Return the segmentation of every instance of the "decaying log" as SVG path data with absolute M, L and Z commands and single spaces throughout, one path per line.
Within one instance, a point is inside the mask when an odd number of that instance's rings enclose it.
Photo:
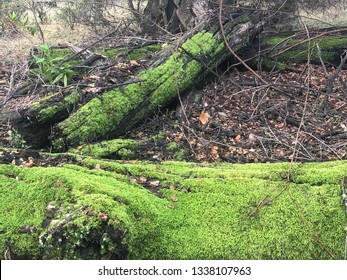
M 264 70 L 270 70 L 274 68 L 277 70 L 294 69 L 289 65 L 307 63 L 309 57 L 310 64 L 319 64 L 323 63 L 336 67 L 340 65 L 341 60 L 341 56 L 347 48 L 347 37 L 346 39 L 347 30 L 345 29 L 322 30 L 312 31 L 309 39 L 306 33 L 301 32 L 281 33 L 277 34 L 269 33 L 262 33 L 259 38 L 255 38 L 251 45 L 241 51 L 240 55 L 251 67 L 255 68 L 260 67 Z M 235 64 L 240 64 L 237 60 Z
M 136 83 L 131 83 L 123 87 L 116 88 L 105 93 L 100 97 L 95 97 L 80 109 L 65 120 L 57 124 L 52 135 L 54 148 L 58 150 L 64 150 L 68 147 L 84 143 L 113 138 L 124 133 L 148 116 L 154 113 L 162 106 L 166 106 L 176 99 L 178 94 L 192 87 L 210 71 L 230 55 L 225 45 L 224 39 L 219 32 L 219 24 L 218 19 L 212 19 L 205 24 L 191 31 L 178 41 L 173 47 L 165 49 L 148 65 L 147 69 L 139 71 L 135 78 Z M 226 38 L 232 48 L 236 51 L 252 42 L 253 38 L 261 29 L 264 24 L 262 12 L 257 11 L 243 14 L 224 23 Z M 33 146 L 41 146 L 38 142 L 33 145 L 33 137 L 23 135 L 26 141 Z M 34 120 L 35 129 L 40 129 L 40 125 L 36 125 Z M 21 127 L 17 125 L 17 130 L 21 133 Z
M 77 112 L 72 113 L 77 100 L 81 97 L 80 93 L 72 93 L 68 95 L 54 94 L 23 112 L 22 118 L 12 123 L 31 147 L 41 147 L 48 144 L 48 139 L 53 140 L 53 145 L 56 150 L 65 150 L 72 146 L 108 139 L 112 139 L 125 133 L 148 116 L 154 113 L 161 107 L 166 106 L 176 99 L 178 95 L 193 87 L 208 73 L 213 71 L 216 66 L 230 57 L 230 53 L 225 46 L 224 38 L 220 34 L 218 19 L 211 19 L 210 21 L 186 34 L 171 47 L 165 48 L 143 69 L 121 86 L 116 87 L 106 91 L 103 95 L 84 98 L 83 105 Z M 260 39 L 253 40 L 264 24 L 261 12 L 239 14 L 241 15 L 224 23 L 226 38 L 234 51 L 251 66 L 266 69 L 288 69 L 290 63 L 300 63 L 307 62 L 308 52 L 311 51 L 310 62 L 319 63 L 323 62 L 337 65 L 340 61 L 340 55 L 346 47 L 347 39 L 340 35 L 343 30 L 328 31 L 320 33 L 311 33 L 311 40 L 305 39 L 305 34 L 260 35 Z

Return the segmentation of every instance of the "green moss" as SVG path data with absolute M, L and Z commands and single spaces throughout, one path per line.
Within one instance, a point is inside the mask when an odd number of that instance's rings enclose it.
M 263 40 L 264 43 L 269 45 L 274 46 L 282 43 L 287 45 L 291 45 L 299 42 L 301 40 L 297 39 L 289 39 L 289 41 L 287 37 L 271 37 L 273 38 L 268 38 Z
M 18 131 L 13 128 L 9 129 L 6 134 L 6 139 L 9 143 L 12 148 L 22 149 L 24 148 L 28 148 L 28 146 L 26 142 Z
M 201 58 L 208 65 L 214 62 L 211 60 L 218 58 L 218 54 L 224 49 L 223 44 L 213 37 L 213 34 L 208 32 L 200 32 L 191 39 L 186 41 L 182 46 L 185 51 L 179 50 L 175 52 L 161 65 L 140 72 L 136 78 L 142 82 L 128 85 L 121 89 L 115 89 L 106 93 L 100 98 L 95 98 L 80 109 L 68 119 L 58 125 L 66 138 L 68 143 L 75 145 L 85 142 L 92 142 L 111 134 L 117 134 L 117 127 L 129 112 L 134 112 L 134 115 L 126 125 L 129 127 L 135 124 L 144 118 L 148 114 L 157 110 L 158 106 L 163 106 L 168 104 L 175 99 L 177 95 L 177 91 L 185 91 L 205 68 L 198 60 L 191 60 L 191 55 Z M 147 106 L 141 106 L 145 101 Z M 186 54 L 187 51 L 192 55 Z
M 149 46 L 145 46 L 139 49 L 132 50 L 125 58 L 125 60 L 139 60 L 149 56 L 150 55 L 161 50 L 161 45 L 147 45 Z
M 71 50 L 70 48 L 54 49 L 56 48 L 52 49 L 51 48 L 51 53 L 50 53 L 53 58 L 62 57 L 66 57 L 74 54 Z
M 111 131 L 114 126 L 118 125 L 120 121 L 129 110 L 136 108 L 134 102 L 131 101 L 137 97 L 128 90 L 131 90 L 131 84 L 122 92 L 117 89 L 106 93 L 100 98 L 94 98 L 74 114 L 67 120 L 66 120 L 59 125 L 66 135 L 68 135 L 67 140 L 75 143 L 77 138 L 79 141 L 75 144 L 82 142 L 92 142 L 98 139 L 100 135 L 105 135 Z M 83 119 L 83 125 L 80 123 Z M 141 93 L 140 89 L 137 93 Z
M 111 59 L 114 59 L 120 54 L 126 50 L 125 48 L 113 48 L 115 49 L 110 49 L 103 51 L 96 50 L 98 51 L 96 52 L 99 52 L 107 57 Z
M 288 65 L 284 64 L 286 63 L 282 63 L 269 59 L 264 59 L 262 60 L 264 68 L 270 70 L 274 69 L 282 71 L 288 69 Z
M 317 43 L 321 50 L 321 56 L 324 61 L 328 61 L 332 62 L 336 59 L 339 60 L 339 55 L 336 49 L 343 49 L 347 44 L 347 38 L 325 37 L 323 38 L 315 39 L 308 42 L 300 45 L 280 55 L 276 56 L 276 60 L 280 63 L 282 62 L 289 63 L 287 62 L 296 63 L 302 63 L 307 62 L 308 56 L 308 50 L 312 51 L 311 52 L 311 56 L 310 58 L 313 63 L 321 63 L 318 54 Z M 270 45 L 276 45 L 282 43 L 286 44 L 288 47 L 299 42 L 299 40 L 297 39 L 286 40 L 285 38 L 275 37 L 276 38 L 266 39 L 264 42 Z
M 344 245 L 344 227 L 346 222 L 340 202 L 339 180 L 346 169 L 346 162 L 339 162 L 335 166 L 332 162 L 328 168 L 320 164 L 294 165 L 293 176 L 294 182 L 288 186 L 280 181 L 285 177 L 289 164 L 233 165 L 201 165 L 178 163 L 166 163 L 151 174 L 162 174 L 155 177 L 162 179 L 166 176 L 178 175 L 175 182 L 169 182 L 179 187 L 176 191 L 165 190 L 165 196 L 169 201 L 174 193 L 179 199 L 172 213 L 166 213 L 162 217 L 162 241 L 152 245 L 146 244 L 144 250 L 133 256 L 143 258 L 158 258 L 211 259 L 329 259 L 329 254 L 318 244 L 313 240 L 311 235 L 305 228 L 300 213 L 302 212 L 310 228 L 321 241 L 327 244 L 337 258 L 342 258 Z M 263 206 L 257 215 L 246 218 L 265 197 L 272 201 L 270 205 Z M 321 179 L 317 182 L 313 176 L 304 177 L 311 169 L 313 173 L 320 173 Z M 126 167 L 132 172 L 132 165 Z M 165 244 L 162 250 L 160 244 Z M 294 204 L 291 197 L 295 200 Z
M 51 93 L 53 94 L 48 94 L 48 95 L 40 99 L 40 101 L 36 102 L 31 105 L 31 109 L 34 110 L 38 110 L 41 106 L 41 104 L 45 102 L 49 102 L 52 98 L 58 95 L 58 93 Z
M 2 214 L 0 221 L 0 245 L 3 249 L 9 241 L 14 257 L 29 256 L 33 258 L 84 258 L 97 259 L 104 258 L 157 259 L 332 259 L 329 251 L 338 259 L 343 259 L 346 225 L 345 210 L 341 204 L 340 179 L 346 175 L 347 161 L 309 164 L 248 164 L 244 165 L 224 164 L 200 164 L 177 162 L 167 162 L 160 164 L 137 162 L 122 163 L 85 158 L 80 163 L 91 169 L 74 165 L 45 168 L 38 167 L 28 168 L 0 165 L 0 210 Z M 159 180 L 164 198 L 160 199 L 129 179 L 128 173 L 135 177 L 144 176 L 150 181 Z M 47 228 L 42 228 L 42 221 L 47 218 L 55 219 Z M 57 209 L 54 214 L 45 208 L 51 204 Z M 284 182 L 291 168 L 291 183 Z M 254 211 L 262 201 L 267 201 L 258 211 Z M 317 243 L 307 228 L 319 239 Z M 72 216 L 71 220 L 66 223 L 66 217 Z M 107 221 L 102 220 L 103 215 L 107 215 Z M 328 250 L 322 247 L 323 242 Z
M 173 142 L 171 142 L 167 144 L 167 150 L 173 154 L 173 159 L 178 161 L 182 161 L 186 159 L 186 153 L 185 149 L 178 144 L 179 143 Z
M 249 15 L 245 15 L 243 16 L 242 17 L 242 22 L 247 22 L 251 21 L 251 19 Z
M 116 140 L 102 141 L 101 143 L 87 144 L 74 149 L 70 149 L 69 152 L 84 155 L 92 156 L 100 158 L 126 159 L 128 159 L 134 156 L 136 150 L 138 149 L 139 145 L 136 141 L 128 139 L 114 139 Z
M 58 57 L 62 57 L 66 58 L 70 56 L 75 54 L 70 48 L 67 48 L 63 49 L 51 49 L 51 56 L 53 59 Z M 81 61 L 78 56 L 68 61 L 69 65 L 74 66 L 81 62 Z
M 155 224 L 149 223 L 157 214 L 157 208 L 163 205 L 161 201 L 140 187 L 128 182 L 126 176 L 122 176 L 97 170 L 89 170 L 80 167 L 72 166 L 49 168 L 34 168 L 30 169 L 0 165 L 0 187 L 0 209 L 2 213 L 0 223 L 1 230 L 0 239 L 0 248 L 6 248 L 6 244 L 11 244 L 12 258 L 21 258 L 28 256 L 34 259 L 46 258 L 50 259 L 109 258 L 124 258 L 127 254 L 128 246 L 138 235 L 134 226 L 144 224 L 146 228 L 151 228 Z M 48 219 L 53 220 L 47 228 L 43 228 L 43 222 Z
M 144 58 L 156 52 L 161 50 L 161 45 L 149 45 L 141 48 L 132 50 L 129 53 L 126 48 L 122 48 L 104 49 L 96 48 L 95 51 L 111 59 L 115 59 L 118 55 L 128 53 L 124 58 L 126 60 L 139 60 Z
M 167 149 L 168 151 L 172 151 L 176 150 L 179 146 L 179 144 L 175 142 L 171 142 L 167 144 Z
M 203 96 L 204 95 L 200 92 L 194 92 L 194 103 L 200 102 L 202 100 Z
M 62 98 L 61 93 L 57 93 L 51 94 L 43 98 L 38 102 L 34 103 L 31 107 L 31 111 L 37 111 L 35 115 L 35 121 L 42 124 L 44 123 L 48 123 L 56 121 L 60 117 L 68 114 L 73 108 L 77 103 L 81 95 L 77 92 L 74 92 Z
M 153 139 L 160 140 L 162 140 L 166 138 L 166 134 L 162 132 L 159 133 L 153 137 Z

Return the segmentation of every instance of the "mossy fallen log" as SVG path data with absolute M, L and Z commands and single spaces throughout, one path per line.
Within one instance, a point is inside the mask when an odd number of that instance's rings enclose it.
M 53 148 L 57 151 L 67 150 L 71 147 L 102 140 L 114 138 L 125 133 L 148 116 L 177 99 L 177 95 L 194 86 L 208 72 L 229 56 L 229 52 L 225 46 L 224 39 L 220 34 L 217 20 L 212 20 L 201 29 L 192 31 L 177 42 L 175 47 L 164 50 L 157 55 L 146 69 L 142 70 L 124 86 L 113 89 L 99 96 L 83 98 L 82 104 L 87 103 L 71 115 L 72 109 L 83 94 L 73 93 L 66 96 L 54 94 L 35 104 L 24 113 L 20 119 L 13 120 L 13 126 L 22 136 L 30 147 L 36 148 L 46 146 L 53 140 Z M 312 34 L 312 40 L 305 40 L 304 35 L 282 34 L 276 36 L 265 34 L 260 37 L 260 41 L 253 39 L 264 23 L 261 18 L 261 13 L 245 14 L 224 24 L 225 33 L 231 46 L 247 63 L 255 68 L 260 67 L 264 69 L 292 69 L 290 63 L 306 63 L 310 52 L 310 62 L 320 64 L 322 61 L 336 66 L 340 63 L 340 56 L 347 45 L 347 39 L 329 31 L 328 36 L 321 37 L 316 34 Z M 54 125 L 53 135 L 51 134 Z
M 53 145 L 58 151 L 67 147 L 65 146 L 77 145 L 81 143 L 90 142 L 120 135 L 127 131 L 146 117 L 154 113 L 159 107 L 168 105 L 177 98 L 177 94 L 191 88 L 197 81 L 201 79 L 208 68 L 214 67 L 229 54 L 224 44 L 224 40 L 218 31 L 218 23 L 214 21 L 208 30 L 206 27 L 191 35 L 182 42 L 178 42 L 179 46 L 172 51 L 160 53 L 158 58 L 146 69 L 139 72 L 135 78 L 136 82 L 103 94 L 100 98 L 94 98 L 66 120 L 58 124 L 53 136 Z M 225 24 L 224 28 L 232 48 L 236 51 L 249 43 L 262 26 L 259 12 L 248 15 L 244 15 Z
M 151 158 L 154 160 L 161 160 L 160 153 L 164 153 L 167 158 L 172 160 L 181 161 L 185 161 L 188 152 L 184 146 L 174 141 L 168 142 L 159 140 L 164 136 L 160 135 L 145 139 L 138 140 L 128 139 L 119 139 L 107 140 L 96 143 L 85 144 L 68 150 L 69 153 L 106 159 L 123 160 L 138 160 L 144 158 Z M 161 152 L 155 150 L 155 146 Z M 149 152 L 145 151 L 152 150 Z
M 148 116 L 154 113 L 161 107 L 169 104 L 176 99 L 178 94 L 192 87 L 203 78 L 206 73 L 230 55 L 225 45 L 224 40 L 219 31 L 219 24 L 217 19 L 212 19 L 203 26 L 190 32 L 176 42 L 173 47 L 162 51 L 158 55 L 146 69 L 139 71 L 130 84 L 114 89 L 94 98 L 65 120 L 57 124 L 51 137 L 53 141 L 53 147 L 57 150 L 65 150 L 69 147 L 85 143 L 114 138 L 124 133 Z M 261 12 L 254 12 L 241 15 L 235 19 L 225 22 L 224 27 L 226 38 L 231 46 L 235 51 L 249 44 L 262 27 L 264 23 Z M 40 146 L 32 145 L 30 137 L 23 136 L 30 146 Z M 16 130 L 21 133 L 21 127 L 16 126 Z
M 73 111 L 81 96 L 77 91 L 73 91 L 71 94 L 53 93 L 32 104 L 30 108 L 21 112 L 21 116 L 12 119 L 13 126 L 18 129 L 22 138 L 33 147 L 39 147 L 48 146 L 50 142 L 48 137 L 51 132 L 52 125 L 67 118 L 72 111 Z
M 341 202 L 340 180 L 346 175 L 347 161 L 301 164 L 248 164 L 244 165 L 222 164 L 201 164 L 174 162 L 155 164 L 135 161 L 123 163 L 75 157 L 74 163 L 60 166 L 40 167 L 40 162 L 45 156 L 41 154 L 41 159 L 24 160 L 20 166 L 0 164 L 0 238 L 1 258 L 14 259 L 344 259 L 346 221 L 345 210 Z M 291 181 L 287 181 L 289 169 Z M 59 163 L 65 155 L 60 155 Z
M 139 150 L 144 143 L 145 145 L 145 141 L 137 141 L 130 139 L 115 139 L 113 140 L 103 141 L 99 143 L 88 144 L 79 146 L 75 148 L 72 148 L 68 151 L 71 153 L 99 158 L 118 159 L 131 159 L 135 158 L 135 155 Z
M 283 34 L 272 35 L 270 34 L 262 34 L 260 39 L 254 40 L 251 46 L 240 55 L 243 59 L 248 60 L 249 65 L 255 68 L 260 66 L 264 70 L 270 70 L 275 68 L 277 70 L 293 70 L 293 64 L 301 64 L 309 62 L 312 64 L 318 64 L 325 63 L 325 64 L 337 67 L 341 62 L 341 56 L 347 48 L 347 39 L 345 35 L 341 36 L 337 34 L 330 33 L 323 36 L 324 32 L 322 30 L 321 33 L 312 34 L 312 38 L 308 39 L 307 35 Z

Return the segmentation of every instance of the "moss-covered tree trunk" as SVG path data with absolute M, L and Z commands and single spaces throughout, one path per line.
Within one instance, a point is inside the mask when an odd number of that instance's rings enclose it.
M 13 125 L 31 147 L 38 147 L 47 146 L 52 139 L 55 150 L 65 150 L 72 146 L 76 146 L 80 144 L 114 138 L 124 133 L 160 108 L 169 104 L 180 94 L 196 85 L 202 78 L 230 55 L 220 31 L 218 19 L 213 19 L 201 27 L 195 29 L 176 42 L 173 47 L 164 49 L 142 70 L 124 86 L 108 91 L 101 96 L 87 96 L 74 91 L 67 95 L 57 94 L 52 95 L 42 100 L 23 112 L 21 118 L 13 121 Z M 308 52 L 310 52 L 310 62 L 319 64 L 323 62 L 332 64 L 336 66 L 340 63 L 340 56 L 347 45 L 347 39 L 342 36 L 335 36 L 331 30 L 325 31 L 329 36 L 321 36 L 317 33 L 312 35 L 312 40 L 305 39 L 305 34 L 295 36 L 291 34 L 274 35 L 262 34 L 258 40 L 252 38 L 259 32 L 264 23 L 260 12 L 240 15 L 234 19 L 223 22 L 227 41 L 235 52 L 251 66 L 266 69 L 290 69 L 290 63 L 304 63 L 308 61 Z M 74 113 L 77 101 L 82 99 L 91 100 Z
M 347 40 L 345 31 L 343 33 L 333 30 L 319 30 L 321 31 L 312 32 L 311 38 L 307 38 L 307 34 L 301 33 L 266 34 L 261 34 L 260 37 L 253 41 L 251 46 L 241 52 L 240 55 L 243 59 L 247 60 L 249 65 L 255 68 L 260 66 L 263 69 L 268 70 L 274 68 L 278 70 L 288 69 L 292 69 L 290 65 L 297 64 L 307 63 L 308 61 L 312 64 L 319 64 L 323 63 L 334 66 L 338 66 L 341 62 L 341 56 L 347 48 Z
M 225 39 L 235 51 L 250 44 L 253 38 L 260 30 L 264 24 L 261 12 L 253 12 L 239 15 L 235 18 L 224 23 L 225 38 L 221 36 L 218 19 L 212 19 L 201 27 L 193 30 L 177 41 L 174 46 L 163 50 L 146 69 L 140 71 L 128 85 L 114 89 L 105 93 L 100 97 L 95 97 L 76 112 L 55 126 L 52 137 L 54 149 L 63 150 L 70 146 L 101 140 L 120 135 L 130 129 L 136 124 L 155 112 L 161 107 L 170 104 L 181 93 L 190 88 L 203 78 L 206 73 L 215 67 L 230 55 L 225 45 Z M 56 120 L 60 120 L 65 115 L 61 113 L 61 109 L 75 99 L 71 98 L 65 99 L 58 105 L 47 107 L 48 102 L 42 107 L 31 108 L 34 113 L 34 118 L 29 116 L 33 114 L 25 114 L 24 123 L 29 125 L 23 125 L 23 118 L 16 126 L 17 130 L 22 133 L 26 141 L 33 146 L 39 146 L 46 143 L 47 136 L 37 131 L 43 127 L 43 123 L 51 125 Z M 37 139 L 36 135 L 41 135 L 41 139 Z M 25 133 L 21 132 L 25 126 Z M 28 133 L 28 126 L 32 132 Z

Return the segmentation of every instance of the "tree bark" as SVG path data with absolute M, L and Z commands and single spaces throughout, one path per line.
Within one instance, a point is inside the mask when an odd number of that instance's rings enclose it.
M 192 1 L 186 0 L 149 0 L 142 12 L 139 6 L 134 4 L 136 1 L 139 5 L 139 1 L 128 0 L 128 5 L 140 27 L 143 34 L 146 34 L 152 36 L 156 36 L 165 32 L 175 33 L 187 31 L 192 28 L 197 24 L 206 19 L 205 15 L 207 15 L 212 12 L 211 8 L 216 10 L 217 6 L 215 1 L 205 0 L 196 0 Z M 234 4 L 235 0 L 226 0 L 222 3 L 229 6 Z

